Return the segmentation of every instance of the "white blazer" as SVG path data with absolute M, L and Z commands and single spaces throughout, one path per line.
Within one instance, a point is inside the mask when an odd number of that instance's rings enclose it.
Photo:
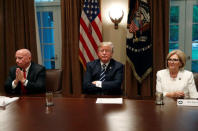
M 193 74 L 192 72 L 185 70 L 179 71 L 177 77 L 175 78 L 171 78 L 170 76 L 169 69 L 164 69 L 157 72 L 156 90 L 158 92 L 162 92 L 165 97 L 166 95 L 166 93 L 178 91 L 184 91 L 185 95 L 185 98 L 198 98 L 198 93 L 195 84 Z

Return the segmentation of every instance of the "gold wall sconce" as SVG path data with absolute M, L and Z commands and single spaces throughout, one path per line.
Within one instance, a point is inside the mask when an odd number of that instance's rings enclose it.
M 122 9 L 122 15 L 118 17 L 115 17 L 114 15 L 114 19 L 111 15 L 112 11 L 109 11 L 109 16 L 111 20 L 114 24 L 114 29 L 118 29 L 118 25 L 122 20 L 124 15 L 124 11 Z M 117 15 L 117 14 L 116 13 L 116 15 Z M 119 14 L 118 13 L 118 15 L 119 15 Z

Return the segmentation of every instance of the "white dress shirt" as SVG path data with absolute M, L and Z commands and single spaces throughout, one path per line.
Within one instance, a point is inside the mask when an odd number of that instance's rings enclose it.
M 170 73 L 168 69 L 165 69 L 158 71 L 157 74 L 156 88 L 157 92 L 162 92 L 165 97 L 167 93 L 172 92 L 179 91 L 183 91 L 185 95 L 185 98 L 198 98 L 198 93 L 195 84 L 193 74 L 192 72 L 185 70 L 183 70 L 179 71 L 176 78 L 172 78 L 170 77 Z

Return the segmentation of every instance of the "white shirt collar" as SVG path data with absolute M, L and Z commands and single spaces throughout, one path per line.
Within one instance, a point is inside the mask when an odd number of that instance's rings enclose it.
M 31 62 L 28 67 L 24 70 L 26 70 L 26 72 L 28 72 L 31 65 Z
M 105 62 L 106 67 L 108 67 L 108 66 L 110 62 L 110 61 L 106 63 Z M 105 64 L 104 63 L 101 61 L 100 60 L 101 66 Z

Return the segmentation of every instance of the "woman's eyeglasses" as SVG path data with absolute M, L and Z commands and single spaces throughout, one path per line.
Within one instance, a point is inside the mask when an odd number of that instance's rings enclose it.
M 178 62 L 180 60 L 178 59 L 168 59 L 168 62 Z

